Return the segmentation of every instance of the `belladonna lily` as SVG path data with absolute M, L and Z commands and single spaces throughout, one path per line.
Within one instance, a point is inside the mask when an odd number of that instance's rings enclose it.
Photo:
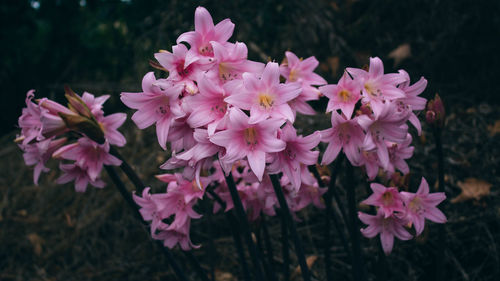
M 386 187 L 380 184 L 376 183 L 372 183 L 370 186 L 373 192 L 369 197 L 361 202 L 364 204 L 379 207 L 379 210 L 381 210 L 386 218 L 390 217 L 392 215 L 396 212 L 403 212 L 404 208 L 402 199 L 399 193 L 395 187 Z
M 210 141 L 220 146 L 225 147 L 226 152 L 221 160 L 227 163 L 233 163 L 238 160 L 242 159 L 246 157 L 250 167 L 259 180 L 262 181 L 266 163 L 266 156 L 268 153 L 277 152 L 284 150 L 286 146 L 285 142 L 277 138 L 277 131 L 284 122 L 284 120 L 271 118 L 256 124 L 250 123 L 250 118 L 238 108 L 231 108 L 229 115 L 228 129 L 216 133 L 210 137 Z
M 359 83 L 351 78 L 346 74 L 344 74 L 336 85 L 326 85 L 319 88 L 319 91 L 330 99 L 327 106 L 326 111 L 327 112 L 340 109 L 347 119 L 351 119 L 352 114 L 354 110 L 356 104 L 360 98 L 360 92 L 361 88 Z
M 341 149 L 343 149 L 345 154 L 351 163 L 351 164 L 356 166 L 360 164 L 360 148 L 363 142 L 365 135 L 363 131 L 357 122 L 357 118 L 349 120 L 342 115 L 338 114 L 337 111 L 333 111 L 331 119 L 332 128 L 321 131 L 321 137 L 323 142 L 329 143 L 322 159 L 322 165 L 329 164 L 338 156 Z
M 358 217 L 363 223 L 368 225 L 368 227 L 361 229 L 363 235 L 368 238 L 372 238 L 379 234 L 383 250 L 386 255 L 390 254 L 392 250 L 394 243 L 394 236 L 402 240 L 408 240 L 412 238 L 412 234 L 408 233 L 404 226 L 407 224 L 407 221 L 394 215 L 385 218 L 384 212 L 379 209 L 378 213 L 374 216 L 359 212 L 358 213 Z
M 384 74 L 384 69 L 382 61 L 378 57 L 370 58 L 370 62 L 369 71 L 355 68 L 347 68 L 347 72 L 357 80 L 361 80 L 362 85 L 361 89 L 364 103 L 369 102 L 376 115 L 382 110 L 382 107 L 385 102 L 405 97 L 405 93 L 396 87 L 399 84 L 405 81 L 405 77 L 398 73 Z
M 273 158 L 272 163 L 268 166 L 269 173 L 277 173 L 281 172 L 285 173 L 294 187 L 297 191 L 301 185 L 301 165 L 312 165 L 316 163 L 320 151 L 310 151 L 319 144 L 321 137 L 319 130 L 310 135 L 305 137 L 301 136 L 297 136 L 297 132 L 291 123 L 287 123 L 279 133 L 279 138 L 286 143 L 286 148 L 282 151 L 272 154 Z
M 424 228 L 424 223 L 425 219 L 438 223 L 445 223 L 447 220 L 445 216 L 436 206 L 446 199 L 446 196 L 444 192 L 430 193 L 428 184 L 424 177 L 422 179 L 420 185 L 416 193 L 400 192 L 406 207 L 406 217 L 415 227 L 417 235 L 421 234 Z
M 139 110 L 133 114 L 132 119 L 140 129 L 147 128 L 156 122 L 156 130 L 158 141 L 161 147 L 165 149 L 170 127 L 173 120 L 181 117 L 185 115 L 180 106 L 178 100 L 179 95 L 182 89 L 177 86 L 163 88 L 156 79 L 153 72 L 150 72 L 144 76 L 142 83 L 143 92 L 137 93 L 122 93 L 121 98 L 122 102 L 129 107 L 135 109 Z
M 278 64 L 270 61 L 265 68 L 260 79 L 253 74 L 247 73 L 243 73 L 243 82 L 244 88 L 242 93 L 237 94 L 233 94 L 229 97 L 225 99 L 226 102 L 242 109 L 250 110 L 250 118 L 249 122 L 253 124 L 263 121 L 270 117 L 286 119 L 293 123 L 295 117 L 290 107 L 287 103 L 299 95 L 301 91 L 301 87 L 300 83 L 292 83 L 284 84 L 280 83 L 279 78 L 280 77 Z
M 191 47 L 186 54 L 185 61 L 185 67 L 186 67 L 195 62 L 202 64 L 209 64 L 213 62 L 214 52 L 211 40 L 223 44 L 225 44 L 232 35 L 234 29 L 234 25 L 230 19 L 225 19 L 214 26 L 213 20 L 209 12 L 204 7 L 198 7 L 195 12 L 195 30 L 184 33 L 179 36 L 177 40 L 178 44 L 182 42 L 187 42 Z

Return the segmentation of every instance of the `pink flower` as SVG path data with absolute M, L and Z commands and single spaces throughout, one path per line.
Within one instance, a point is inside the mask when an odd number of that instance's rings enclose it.
M 421 125 L 419 120 L 414 111 L 424 110 L 427 102 L 425 98 L 419 96 L 425 89 L 427 85 L 427 80 L 422 77 L 417 82 L 410 86 L 410 78 L 407 72 L 403 70 L 399 70 L 399 73 L 405 78 L 405 82 L 401 83 L 398 87 L 405 93 L 405 97 L 400 99 L 405 105 L 410 106 L 411 110 L 409 118 L 410 123 L 417 129 L 419 136 L 421 133 Z
M 382 110 L 382 106 L 385 102 L 405 97 L 405 93 L 396 87 L 399 84 L 405 81 L 405 77 L 400 74 L 384 74 L 383 62 L 377 57 L 374 58 L 370 58 L 370 66 L 368 72 L 364 70 L 355 68 L 347 68 L 347 72 L 353 76 L 355 80 L 360 80 L 362 86 L 363 102 L 368 103 L 369 102 L 376 115 Z
M 373 192 L 369 197 L 362 202 L 363 204 L 375 206 L 380 208 L 386 219 L 395 213 L 393 212 L 404 212 L 403 201 L 399 193 L 395 187 L 386 187 L 377 183 L 373 183 L 369 185 Z
M 446 199 L 446 196 L 444 192 L 433 193 L 429 193 L 429 187 L 425 178 L 422 178 L 420 185 L 416 193 L 405 192 L 401 192 L 401 197 L 402 197 L 406 207 L 406 218 L 414 224 L 417 236 L 421 234 L 424 228 L 425 219 L 438 223 L 444 223 L 447 221 L 446 217 L 436 206 Z
M 406 231 L 404 227 L 407 222 L 403 219 L 399 218 L 394 215 L 387 217 L 385 216 L 383 211 L 379 209 L 379 210 L 376 216 L 370 215 L 360 212 L 358 212 L 358 216 L 361 221 L 369 227 L 361 229 L 363 235 L 368 238 L 372 238 L 379 234 L 382 247 L 386 255 L 390 254 L 392 250 L 394 242 L 394 236 L 402 240 L 408 240 L 412 238 L 412 235 Z
M 201 245 L 196 245 L 192 243 L 189 236 L 190 220 L 188 220 L 181 228 L 171 229 L 164 229 L 156 233 L 152 233 L 152 238 L 158 240 L 162 240 L 165 247 L 174 248 L 178 244 L 183 251 L 188 251 L 194 248 L 199 248 Z
M 213 135 L 216 129 L 224 128 L 227 122 L 227 114 L 228 105 L 224 99 L 230 94 L 233 83 L 226 83 L 223 87 L 216 84 L 210 79 L 205 76 L 203 76 L 198 83 L 200 93 L 190 97 L 185 97 L 190 99 L 186 102 L 192 110 L 192 111 L 187 119 L 187 123 L 193 128 L 201 127 L 207 125 L 209 135 Z
M 364 166 L 369 180 L 373 180 L 377 175 L 379 170 L 380 162 L 378 158 L 377 153 L 376 151 L 371 151 L 361 150 L 360 155 L 361 156 L 360 160 L 361 166 Z
M 63 175 L 59 177 L 56 181 L 58 184 L 62 184 L 67 183 L 74 180 L 75 182 L 75 190 L 78 192 L 85 192 L 86 188 L 89 183 L 94 187 L 103 188 L 105 185 L 104 181 L 98 178 L 92 179 L 89 175 L 86 168 L 82 168 L 76 163 L 74 164 L 60 164 L 59 167 L 64 173 Z
M 53 152 L 57 150 L 60 147 L 66 142 L 66 138 L 55 139 L 48 139 L 37 142 L 31 144 L 19 145 L 24 152 L 23 157 L 26 165 L 30 166 L 35 165 L 34 170 L 34 181 L 35 185 L 38 185 L 38 180 L 41 172 L 48 172 L 49 168 L 45 167 L 45 163 L 51 158 Z
M 219 83 L 225 83 L 237 79 L 242 79 L 242 75 L 244 72 L 257 73 L 262 73 L 265 65 L 263 63 L 247 60 L 247 48 L 245 44 L 237 41 L 235 44 L 226 43 L 224 45 L 213 40 L 211 43 L 214 51 L 215 65 L 206 74 L 212 79 L 216 79 L 218 76 Z
M 211 42 L 214 41 L 224 45 L 232 35 L 234 28 L 234 24 L 228 19 L 223 20 L 214 26 L 212 18 L 209 12 L 204 7 L 197 7 L 195 13 L 195 31 L 186 32 L 180 35 L 177 40 L 177 44 L 183 42 L 187 42 L 191 47 L 189 51 L 187 52 L 185 60 L 185 67 L 195 62 L 202 64 L 209 64 L 213 62 L 214 51 Z
M 279 80 L 279 67 L 277 63 L 269 62 L 263 72 L 260 80 L 252 74 L 248 73 L 243 73 L 243 81 L 244 89 L 242 93 L 233 94 L 225 99 L 225 101 L 241 109 L 250 110 L 250 123 L 254 124 L 263 121 L 270 117 L 286 119 L 293 123 L 295 117 L 290 107 L 287 102 L 298 96 L 302 90 L 299 83 L 280 84 Z
M 200 75 L 201 71 L 207 70 L 209 68 L 200 65 L 197 63 L 192 63 L 188 65 L 185 62 L 186 57 L 188 50 L 186 46 L 182 44 L 172 46 L 172 53 L 165 51 L 161 51 L 160 53 L 156 53 L 155 57 L 158 61 L 169 73 L 167 80 L 171 81 L 176 86 L 180 86 L 183 91 L 188 93 L 193 94 L 197 92 L 197 86 L 193 81 L 197 79 L 198 75 Z
M 159 144 L 165 150 L 170 127 L 173 120 L 181 117 L 185 114 L 181 109 L 178 100 L 181 88 L 177 86 L 173 86 L 166 89 L 159 86 L 153 72 L 150 72 L 144 76 L 142 83 L 143 93 L 122 93 L 121 98 L 122 102 L 129 107 L 138 110 L 131 118 L 140 129 L 147 128 L 156 122 L 156 131 Z
M 414 147 L 410 145 L 412 141 L 412 138 L 410 134 L 407 134 L 407 138 L 403 142 L 399 144 L 395 143 L 387 143 L 388 145 L 389 160 L 389 164 L 387 168 L 389 175 L 395 172 L 396 168 L 404 174 L 409 174 L 409 169 L 408 165 L 405 161 L 405 159 L 409 159 L 413 155 Z
M 319 144 L 321 137 L 320 133 L 318 131 L 306 137 L 301 136 L 297 136 L 297 132 L 291 123 L 286 123 L 278 137 L 286 143 L 286 148 L 282 151 L 272 154 L 274 158 L 268 168 L 269 173 L 273 174 L 283 172 L 290 180 L 293 186 L 297 189 L 301 186 L 301 164 L 306 165 L 312 165 L 316 164 L 319 153 L 319 151 L 310 151 Z
M 21 134 L 20 139 L 22 139 L 22 144 L 25 145 L 29 143 L 33 140 L 43 140 L 45 137 L 42 135 L 43 125 L 41 121 L 41 117 L 43 109 L 37 104 L 32 101 L 34 97 L 34 89 L 27 92 L 25 101 L 26 107 L 22 109 L 22 114 L 18 120 L 18 124 L 21 129 Z
M 319 91 L 327 97 L 329 98 L 329 100 L 326 111 L 327 112 L 340 109 L 347 119 L 351 119 L 352 114 L 354 110 L 355 104 L 359 101 L 360 97 L 361 86 L 359 83 L 359 81 L 351 79 L 345 72 L 344 74 L 336 85 L 326 85 L 319 88 Z
M 381 108 L 379 112 L 375 114 L 374 118 L 370 118 L 369 116 L 365 115 L 358 116 L 358 124 L 367 132 L 363 144 L 363 148 L 366 150 L 370 150 L 377 149 L 377 154 L 384 169 L 387 169 L 389 162 L 389 156 L 386 141 L 397 143 L 402 143 L 406 138 L 408 129 L 405 123 L 407 119 L 408 115 L 403 113 L 403 115 L 394 108 L 394 104 L 388 102 L 379 107 Z
M 142 193 L 142 197 L 138 196 L 134 193 L 133 198 L 137 205 L 141 206 L 140 207 L 139 211 L 145 221 L 151 221 L 150 229 L 151 233 L 155 233 L 157 229 L 164 229 L 169 226 L 163 222 L 164 217 L 161 216 L 157 202 L 166 195 L 165 193 L 159 194 L 153 194 L 155 195 L 150 194 L 150 187 L 146 187 Z
M 87 171 L 89 177 L 92 181 L 96 181 L 104 165 L 112 165 L 117 166 L 121 165 L 121 161 L 117 158 L 109 153 L 109 143 L 105 143 L 101 145 L 85 137 L 81 137 L 77 142 L 60 148 L 52 154 L 56 158 L 61 158 L 69 160 L 74 160 L 78 167 Z
M 329 164 L 337 157 L 342 148 L 352 165 L 358 166 L 360 163 L 360 148 L 363 143 L 363 140 L 365 136 L 363 131 L 357 122 L 357 118 L 349 120 L 339 114 L 333 110 L 331 120 L 332 128 L 321 131 L 321 137 L 323 142 L 329 142 L 328 146 L 322 158 L 322 165 Z
M 256 124 L 250 123 L 249 117 L 239 109 L 235 108 L 230 110 L 228 129 L 216 133 L 210 137 L 210 141 L 220 146 L 225 147 L 226 153 L 221 160 L 227 163 L 231 163 L 247 157 L 249 165 L 256 176 L 261 182 L 263 177 L 266 161 L 266 153 L 278 152 L 284 150 L 286 146 L 285 142 L 276 138 L 277 131 L 284 121 L 279 119 L 269 119 Z
M 304 85 L 322 85 L 327 84 L 326 80 L 317 74 L 313 72 L 314 70 L 319 64 L 318 60 L 313 56 L 310 57 L 304 60 L 298 58 L 294 53 L 287 51 L 285 55 L 287 59 L 287 63 L 280 66 L 280 71 L 281 75 L 287 79 L 287 82 L 300 82 Z

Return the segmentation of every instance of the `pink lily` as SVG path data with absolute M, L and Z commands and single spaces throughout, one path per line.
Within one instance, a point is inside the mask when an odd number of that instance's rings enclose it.
M 256 124 L 250 123 L 250 118 L 238 108 L 232 108 L 229 114 L 229 123 L 227 129 L 216 133 L 210 137 L 210 141 L 226 149 L 226 153 L 221 160 L 227 163 L 231 163 L 247 157 L 249 165 L 256 176 L 261 182 L 263 177 L 266 161 L 266 153 L 278 152 L 284 150 L 286 146 L 285 142 L 277 138 L 276 133 L 280 126 L 283 124 L 284 120 L 276 119 L 269 119 Z
M 290 107 L 287 102 L 293 99 L 299 95 L 301 91 L 300 83 L 281 84 L 279 81 L 279 67 L 277 63 L 269 62 L 265 68 L 260 79 L 249 73 L 243 73 L 243 79 L 244 91 L 240 94 L 233 94 L 225 99 L 225 101 L 241 109 L 250 110 L 250 123 L 255 124 L 267 119 L 268 117 L 286 119 L 293 123 L 295 117 Z

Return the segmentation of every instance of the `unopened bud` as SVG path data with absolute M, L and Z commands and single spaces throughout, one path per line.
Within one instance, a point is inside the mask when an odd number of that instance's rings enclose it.
M 434 98 L 429 101 L 427 105 L 426 118 L 427 123 L 431 125 L 436 127 L 441 128 L 444 126 L 445 115 L 445 111 L 443 103 L 439 95 L 437 93 Z
M 68 101 L 68 107 L 73 111 L 77 113 L 86 117 L 91 118 L 92 114 L 90 110 L 83 100 L 68 86 L 66 85 L 64 86 L 65 90 L 65 96 Z
M 89 118 L 84 116 L 69 114 L 59 113 L 59 115 L 63 120 L 67 128 L 85 134 L 89 138 L 98 143 L 101 144 L 105 142 L 104 134 L 100 126 L 95 122 Z

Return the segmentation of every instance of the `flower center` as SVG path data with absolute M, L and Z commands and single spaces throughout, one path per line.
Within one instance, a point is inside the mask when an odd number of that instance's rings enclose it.
M 224 82 L 230 81 L 235 79 L 238 78 L 238 73 L 231 73 L 231 71 L 232 69 L 223 63 L 220 63 L 219 66 L 219 78 Z
M 180 76 L 184 78 L 185 77 L 190 74 L 191 69 L 191 65 L 186 68 L 185 67 L 185 61 L 181 59 L 177 65 L 176 70 Z
M 210 44 L 206 44 L 199 47 L 199 53 L 204 56 L 213 56 L 214 54 L 212 46 Z
M 260 94 L 259 97 L 259 102 L 260 106 L 264 108 L 264 109 L 268 109 L 272 107 L 274 103 L 274 102 L 271 96 L 267 94 Z
M 350 101 L 349 100 L 351 95 L 349 91 L 345 89 L 341 90 L 338 94 L 339 98 L 344 102 Z
M 392 204 L 394 200 L 393 199 L 393 194 L 390 192 L 388 191 L 384 193 L 381 198 L 384 205 L 390 205 Z
M 364 88 L 368 94 L 372 97 L 378 97 L 382 95 L 380 89 L 375 89 L 375 88 L 372 84 L 368 83 L 365 83 Z
M 253 127 L 249 127 L 251 128 L 246 128 L 244 131 L 244 137 L 247 144 L 248 145 L 253 145 L 257 144 L 258 140 L 258 135 L 257 130 Z
M 291 82 L 294 82 L 298 80 L 300 72 L 296 69 L 292 69 L 290 72 L 288 80 Z
M 415 197 L 409 202 L 409 206 L 408 206 L 410 210 L 418 214 L 422 213 L 424 209 L 423 209 L 420 198 L 419 197 Z

